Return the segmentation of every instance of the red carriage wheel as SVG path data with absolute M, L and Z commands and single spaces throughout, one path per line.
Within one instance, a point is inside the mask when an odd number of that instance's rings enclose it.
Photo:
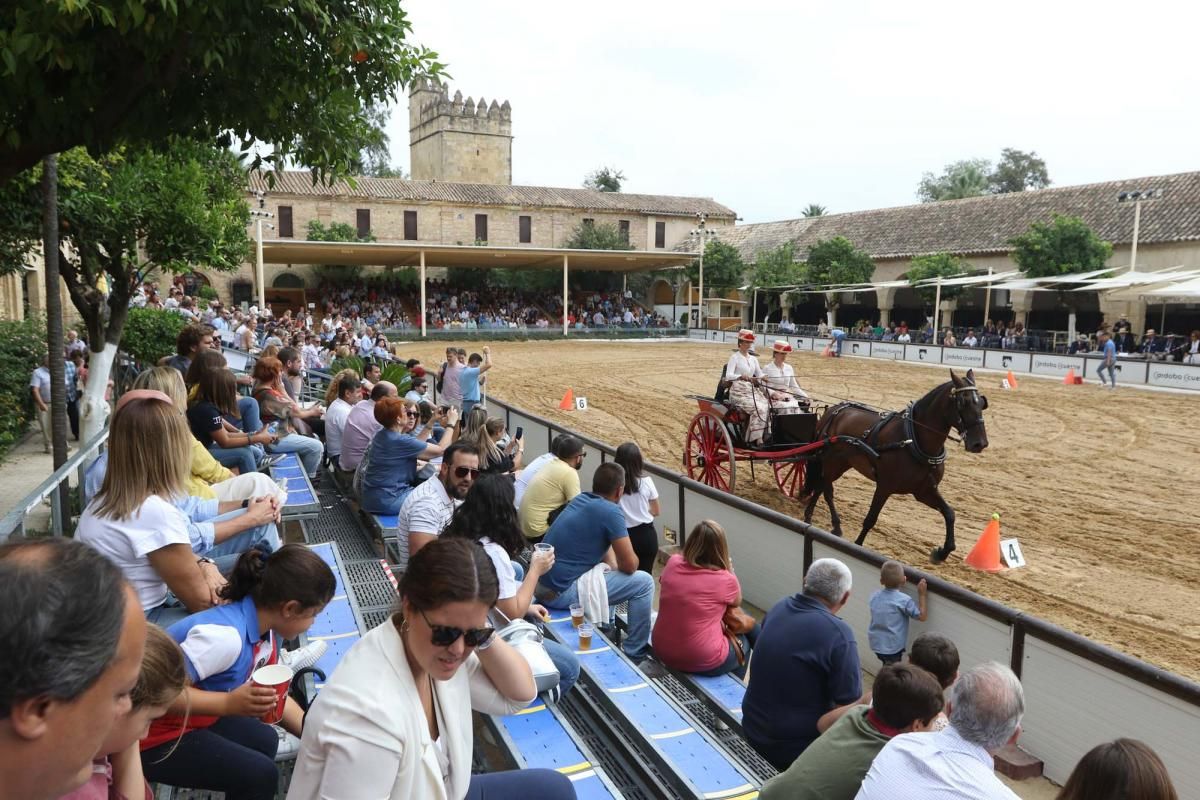
M 736 466 L 732 442 L 723 422 L 712 414 L 700 413 L 694 417 L 689 427 L 684 451 L 684 465 L 688 475 L 694 480 L 723 491 L 732 492 L 735 486 Z
M 796 498 L 804 485 L 806 461 L 802 460 L 795 461 L 780 461 L 772 462 L 776 482 L 781 493 L 789 498 Z

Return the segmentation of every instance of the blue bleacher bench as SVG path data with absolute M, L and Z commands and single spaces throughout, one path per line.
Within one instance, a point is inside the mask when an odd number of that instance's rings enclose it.
M 314 621 L 313 625 L 301 638 L 302 645 L 318 639 L 325 641 L 328 649 L 315 666 L 328 677 L 332 675 L 340 659 L 366 631 L 361 612 L 353 595 L 349 590 L 344 580 L 344 567 L 336 543 L 328 542 L 308 546 L 329 565 L 334 574 L 336 583 L 334 596 Z M 306 693 L 311 701 L 324 685 L 310 676 L 306 677 Z
M 317 517 L 321 509 L 319 497 L 303 467 L 297 454 L 289 453 L 269 469 L 271 478 L 279 485 L 285 478 L 288 482 L 288 498 L 280 512 L 284 521 L 313 519 Z
M 576 736 L 552 704 L 547 706 L 539 696 L 530 706 L 514 715 L 494 718 L 492 726 L 517 763 L 518 769 L 537 768 L 553 769 L 566 775 L 572 782 L 579 800 L 610 800 L 621 797 L 600 766 L 582 750 Z

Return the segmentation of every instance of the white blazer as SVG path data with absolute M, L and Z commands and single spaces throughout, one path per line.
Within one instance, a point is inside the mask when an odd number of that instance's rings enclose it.
M 472 752 L 472 708 L 488 714 L 514 714 L 526 704 L 508 700 L 492 685 L 474 652 L 450 680 L 433 682 L 443 721 L 439 731 L 451 769 L 445 785 L 401 638 L 390 620 L 370 631 L 347 652 L 308 713 L 287 800 L 460 800 L 466 795 L 471 776 Z

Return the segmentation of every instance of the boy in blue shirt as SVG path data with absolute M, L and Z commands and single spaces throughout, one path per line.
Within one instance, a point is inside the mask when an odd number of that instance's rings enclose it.
M 927 583 L 924 578 L 917 584 L 918 598 L 917 602 L 899 589 L 907 582 L 903 567 L 898 561 L 888 560 L 881 568 L 881 583 L 884 588 L 875 592 L 869 599 L 870 619 L 867 642 L 884 666 L 900 662 L 906 649 L 909 619 L 915 618 L 923 622 L 927 619 L 926 595 Z
M 1116 380 L 1115 367 L 1117 355 L 1117 346 L 1106 331 L 1101 331 L 1098 335 L 1098 341 L 1102 356 L 1101 361 L 1097 369 L 1097 377 L 1102 385 L 1106 385 L 1112 389 L 1116 389 Z M 1106 384 L 1104 373 L 1107 370 L 1111 384 Z
M 481 401 L 481 374 L 493 367 L 490 358 L 490 348 L 486 346 L 482 348 L 483 356 L 473 352 L 468 360 L 468 366 L 459 372 L 459 384 L 462 394 L 462 415 L 465 420 L 471 409 Z

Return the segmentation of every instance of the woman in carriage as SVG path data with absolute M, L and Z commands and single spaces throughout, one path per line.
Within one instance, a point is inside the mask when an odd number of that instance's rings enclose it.
M 746 434 L 746 443 L 751 446 L 760 446 L 767 428 L 770 401 L 761 383 L 764 373 L 756 356 L 751 354 L 750 349 L 755 339 L 754 332 L 743 328 L 737 335 L 737 351 L 732 353 L 726 366 L 724 379 L 729 389 L 729 399 L 732 405 L 747 416 L 749 423 Z
M 772 348 L 772 362 L 763 367 L 763 383 L 767 388 L 772 408 L 778 411 L 799 408 L 802 404 L 807 405 L 808 397 L 798 384 L 792 366 L 786 363 L 787 356 L 794 348 L 784 340 L 776 340 Z M 785 411 L 782 413 L 795 413 Z

